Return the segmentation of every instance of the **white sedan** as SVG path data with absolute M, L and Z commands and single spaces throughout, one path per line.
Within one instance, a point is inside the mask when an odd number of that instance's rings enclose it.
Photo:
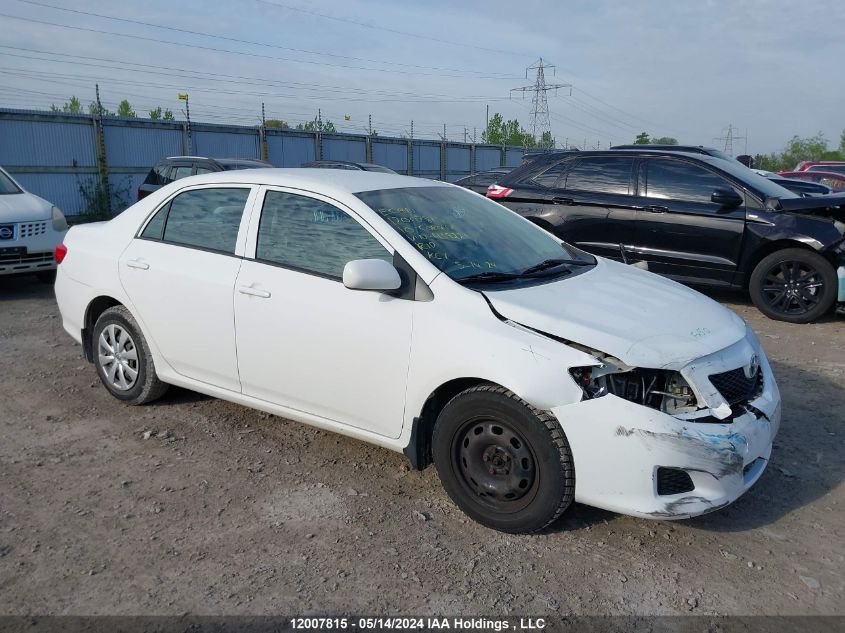
M 4 170 L 0 167 L 0 276 L 28 273 L 35 273 L 41 281 L 52 283 L 55 273 L 54 249 L 62 240 L 68 228 L 65 217 L 60 210 L 49 202 L 25 190 Z
M 684 518 L 715 510 L 737 499 L 760 477 L 770 457 L 781 414 L 779 389 L 756 336 L 739 317 L 701 294 L 653 274 L 579 251 L 493 201 L 450 184 L 387 174 L 309 169 L 220 172 L 183 179 L 159 190 L 109 222 L 73 227 L 60 248 L 56 292 L 65 330 L 81 345 L 109 393 L 128 404 L 150 403 L 173 384 L 403 452 L 417 469 L 434 462 L 447 493 L 469 516 L 490 527 L 509 532 L 537 531 L 549 525 L 574 501 L 646 518 Z

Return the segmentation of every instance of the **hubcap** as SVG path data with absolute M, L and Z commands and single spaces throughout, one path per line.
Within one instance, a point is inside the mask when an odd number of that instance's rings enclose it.
M 536 477 L 536 468 L 534 455 L 522 437 L 505 423 L 498 420 L 475 420 L 467 423 L 455 437 L 455 450 L 453 455 L 455 470 L 467 490 L 479 498 L 483 503 L 502 509 L 509 508 L 524 497 L 533 489 Z
M 137 349 L 131 336 L 118 324 L 109 324 L 101 333 L 98 340 L 98 357 L 100 369 L 111 386 L 118 390 L 125 391 L 131 389 L 137 380 L 138 372 L 138 360 Z
M 777 264 L 770 269 L 764 279 L 762 287 L 762 295 L 768 306 L 775 311 L 784 314 L 796 315 L 806 313 L 820 302 L 824 283 L 820 273 L 813 267 L 803 262 L 791 261 L 785 261 Z

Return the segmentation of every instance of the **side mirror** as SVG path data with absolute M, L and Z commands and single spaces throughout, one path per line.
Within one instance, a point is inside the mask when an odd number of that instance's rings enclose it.
M 743 198 L 732 189 L 716 189 L 711 196 L 711 201 L 716 204 L 718 204 L 723 207 L 737 207 L 743 203 Z
M 358 290 L 385 291 L 399 290 L 402 282 L 398 272 L 392 264 L 382 259 L 361 259 L 351 261 L 346 264 L 343 271 L 343 283 L 346 288 Z

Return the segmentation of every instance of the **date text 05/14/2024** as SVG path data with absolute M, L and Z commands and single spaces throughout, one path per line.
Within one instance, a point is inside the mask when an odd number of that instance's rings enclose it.
M 346 630 L 350 629 L 373 630 L 447 630 L 470 631 L 501 631 L 510 630 L 537 631 L 545 629 L 547 623 L 541 618 L 490 619 L 479 617 L 427 617 L 423 618 L 411 617 L 368 617 L 360 618 L 338 617 L 294 617 L 290 622 L 292 630 Z

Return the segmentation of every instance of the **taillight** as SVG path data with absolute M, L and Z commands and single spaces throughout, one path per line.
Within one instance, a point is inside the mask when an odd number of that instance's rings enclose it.
M 54 252 L 54 257 L 57 264 L 61 264 L 65 258 L 67 254 L 68 250 L 66 246 L 62 243 L 57 245 Z
M 486 195 L 488 198 L 495 199 L 499 199 L 508 197 L 513 191 L 512 189 L 494 184 L 493 184 L 488 187 Z

